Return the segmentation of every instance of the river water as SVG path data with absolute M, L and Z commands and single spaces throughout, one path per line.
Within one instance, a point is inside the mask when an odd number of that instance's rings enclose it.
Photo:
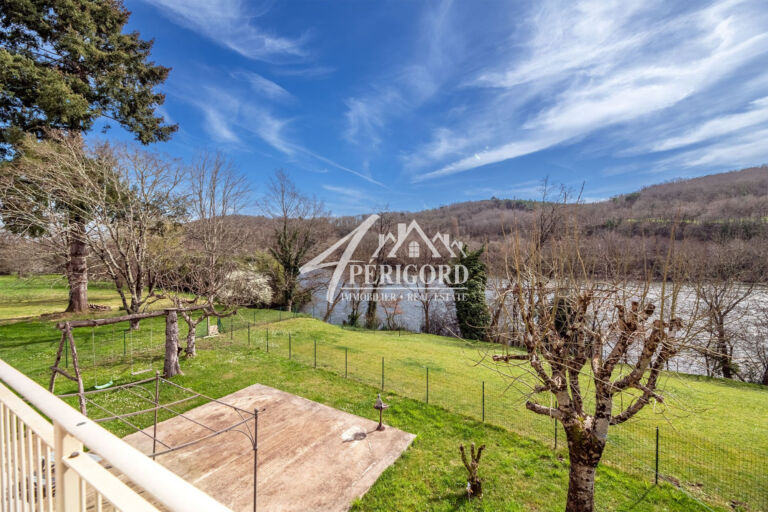
M 768 335 L 758 323 L 768 309 L 768 288 L 755 288 L 751 295 L 737 306 L 729 315 L 727 326 L 728 334 L 738 340 L 734 349 L 734 361 L 746 370 L 753 361 L 753 352 L 746 347 L 765 340 Z M 417 332 L 423 331 L 424 321 L 424 310 L 419 293 L 424 291 L 414 287 L 409 289 L 381 287 L 378 293 L 390 299 L 401 296 L 395 321 L 402 329 Z M 430 317 L 433 324 L 455 326 L 455 309 L 452 289 L 442 286 L 429 288 L 437 298 L 431 302 Z M 707 375 L 705 358 L 694 349 L 685 349 L 669 362 L 669 370 L 687 373 Z M 678 295 L 678 315 L 684 320 L 694 315 L 703 317 L 703 305 L 697 306 L 695 291 L 689 287 L 681 289 Z M 347 321 L 354 300 L 353 291 L 342 293 L 342 298 L 332 311 L 328 322 L 339 325 Z M 312 301 L 303 307 L 301 311 L 322 320 L 327 310 L 326 290 L 318 287 L 314 292 Z M 646 301 L 658 303 L 662 288 L 661 283 L 652 283 L 648 289 Z M 705 345 L 709 336 L 700 320 L 694 341 L 696 345 Z M 628 299 L 641 296 L 642 284 L 633 284 Z M 385 309 L 379 304 L 377 314 L 380 325 L 385 325 Z M 485 294 L 489 304 L 493 302 L 497 294 L 490 285 Z M 367 302 L 363 300 L 360 306 L 360 324 L 363 324 Z

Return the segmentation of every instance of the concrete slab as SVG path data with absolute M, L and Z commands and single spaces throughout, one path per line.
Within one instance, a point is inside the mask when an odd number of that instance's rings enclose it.
M 309 511 L 346 511 L 354 499 L 364 494 L 387 467 L 393 463 L 410 444 L 415 435 L 390 427 L 380 432 L 375 430 L 378 423 L 266 386 L 255 384 L 222 398 L 224 402 L 248 410 L 259 408 L 258 511 L 302 512 Z M 253 483 L 253 453 L 249 439 L 240 432 L 228 432 L 183 449 L 158 457 L 157 461 L 195 485 L 235 511 L 252 511 Z M 209 435 L 210 431 L 180 416 L 158 423 L 158 438 L 170 445 L 175 446 Z M 189 417 L 217 430 L 227 427 L 242 419 L 235 410 L 217 403 L 209 403 L 184 413 Z M 138 432 L 123 439 L 145 453 L 152 453 L 152 439 Z M 365 439 L 353 440 L 362 437 L 357 431 L 364 431 Z

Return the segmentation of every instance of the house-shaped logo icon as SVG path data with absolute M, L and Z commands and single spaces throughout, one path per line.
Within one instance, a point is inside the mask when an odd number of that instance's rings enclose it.
M 465 255 L 463 243 L 457 240 L 452 242 L 448 233 L 437 233 L 430 239 L 414 219 L 410 224 L 398 223 L 396 235 L 390 233 L 378 235 L 378 245 L 370 260 L 376 259 L 380 254 L 385 253 L 386 258 L 396 258 L 400 256 L 411 259 L 422 257 L 439 259 L 444 258 L 456 258 L 459 254 Z

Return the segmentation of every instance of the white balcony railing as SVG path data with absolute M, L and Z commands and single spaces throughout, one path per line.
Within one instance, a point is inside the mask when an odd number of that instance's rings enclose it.
M 158 511 L 154 504 L 173 512 L 232 512 L 211 497 L 144 455 L 77 411 L 5 362 L 0 361 L 0 398 L 0 511 L 60 512 L 116 510 L 132 512 Z M 129 481 L 130 486 L 100 464 L 91 454 L 96 454 Z M 25 402 L 32 405 L 52 421 L 47 420 Z

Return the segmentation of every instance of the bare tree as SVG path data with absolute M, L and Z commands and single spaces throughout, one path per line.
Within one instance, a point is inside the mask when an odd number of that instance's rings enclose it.
M 698 350 L 704 357 L 708 369 L 715 375 L 721 375 L 725 378 L 731 379 L 739 374 L 739 369 L 734 360 L 734 350 L 738 342 L 744 338 L 733 329 L 742 331 L 744 326 L 734 327 L 744 316 L 739 307 L 752 296 L 755 284 L 751 282 L 742 282 L 741 278 L 745 267 L 739 243 L 716 242 L 710 244 L 705 257 L 692 258 L 696 278 L 694 282 L 697 294 L 706 308 L 706 331 L 709 336 L 703 346 L 699 345 Z
M 496 364 L 513 364 L 531 376 L 533 381 L 528 383 L 526 407 L 533 412 L 556 419 L 562 423 L 567 436 L 570 464 L 570 473 L 566 509 L 570 512 L 589 512 L 594 510 L 595 472 L 603 453 L 609 428 L 629 420 L 652 401 L 663 402 L 664 398 L 657 388 L 659 377 L 667 362 L 689 343 L 693 335 L 695 308 L 684 321 L 678 314 L 681 289 L 679 264 L 674 252 L 668 252 L 661 290 L 654 295 L 648 282 L 634 285 L 621 279 L 605 282 L 595 280 L 580 258 L 577 235 L 553 240 L 546 251 L 534 241 L 517 240 L 507 277 L 513 284 L 513 293 L 522 332 L 523 353 L 510 352 L 492 356 Z M 586 397 L 582 384 L 589 379 L 593 397 Z M 615 399 L 623 393 L 630 397 L 621 401 Z M 613 410 L 620 403 L 628 405 L 618 410 Z
M 324 306 L 324 310 L 322 320 L 328 322 L 339 303 L 341 303 L 343 297 L 346 292 L 347 280 L 347 272 L 341 274 L 334 294 L 330 301 L 327 298 L 327 292 L 329 288 L 333 273 L 326 270 L 321 270 L 310 274 L 305 282 L 305 288 L 312 298 L 313 304 L 322 303 Z
M 754 318 L 754 332 L 752 332 L 745 344 L 744 349 L 748 365 L 747 374 L 749 380 L 755 382 L 768 386 L 768 334 L 768 304 L 762 303 L 755 307 Z
M 88 180 L 84 185 L 85 192 L 92 200 L 94 226 L 87 240 L 90 247 L 115 285 L 124 308 L 129 313 L 139 313 L 161 298 L 157 290 L 158 276 L 152 261 L 151 245 L 163 239 L 184 216 L 184 200 L 179 188 L 183 175 L 179 166 L 161 156 L 128 146 L 117 148 L 103 146 L 98 150 L 103 160 L 112 162 L 97 179 Z M 131 329 L 138 329 L 138 321 L 131 321 Z
M 511 263 L 507 258 L 510 253 L 510 244 L 515 242 L 514 237 L 508 236 L 502 242 L 503 246 L 499 248 L 504 257 L 492 259 L 490 250 L 486 252 L 490 272 L 495 278 L 490 279 L 492 298 L 489 305 L 490 321 L 488 329 L 490 341 L 503 342 L 515 345 L 518 341 L 518 318 L 516 301 L 512 299 L 514 282 L 504 277 Z M 530 252 L 522 256 L 525 260 L 542 251 L 549 241 L 558 234 L 564 224 L 567 206 L 572 199 L 570 191 L 563 185 L 555 189 L 546 177 L 540 187 L 541 199 L 534 204 L 532 217 L 525 225 L 501 226 L 502 233 L 517 232 L 521 229 L 525 230 L 524 236 L 530 241 Z
M 248 232 L 232 217 L 242 211 L 248 196 L 249 190 L 243 178 L 223 156 L 218 154 L 202 154 L 186 172 L 186 209 L 191 217 L 179 231 L 179 238 L 173 243 L 177 246 L 176 250 L 170 249 L 166 243 L 160 247 L 161 251 L 158 255 L 157 282 L 164 290 L 163 296 L 173 301 L 187 325 L 185 354 L 190 358 L 196 355 L 195 335 L 198 324 L 211 316 L 223 317 L 235 314 L 244 294 L 232 293 L 230 277 L 238 268 L 237 258 L 248 241 Z M 194 305 L 205 305 L 194 313 L 184 310 Z
M 377 213 L 379 216 L 373 227 L 372 232 L 377 235 L 376 240 L 371 240 L 370 237 L 365 240 L 369 243 L 372 242 L 377 245 L 372 245 L 364 244 L 363 251 L 367 254 L 376 254 L 368 263 L 375 266 L 373 278 L 367 290 L 371 295 L 366 305 L 365 320 L 365 327 L 368 329 L 374 329 L 378 328 L 377 308 L 379 302 L 378 295 L 381 285 L 382 278 L 381 273 L 382 264 L 387 260 L 386 251 L 376 249 L 381 239 L 389 233 L 393 224 L 392 216 L 384 210 Z
M 385 315 L 385 326 L 387 330 L 393 330 L 401 328 L 399 319 L 403 312 L 401 306 L 402 296 L 395 294 L 393 298 L 388 298 L 379 302 Z
M 270 253 L 281 266 L 279 279 L 274 280 L 279 284 L 282 303 L 288 311 L 292 309 L 299 289 L 300 268 L 307 258 L 308 253 L 316 245 L 322 224 L 321 220 L 326 214 L 322 203 L 299 192 L 295 185 L 284 171 L 278 169 L 269 182 L 266 193 L 261 202 L 262 211 L 275 222 L 270 249 Z
M 358 327 L 361 315 L 361 310 L 364 293 L 362 293 L 359 285 L 353 284 L 349 284 L 345 292 L 345 296 L 347 299 L 347 318 L 344 322 L 344 324 L 354 327 Z
M 2 164 L 3 171 L 0 180 L 0 210 L 5 228 L 18 235 L 36 239 L 43 250 L 49 254 L 64 261 L 66 274 L 69 284 L 69 301 L 66 312 L 80 312 L 88 310 L 87 289 L 88 280 L 87 245 L 88 227 L 92 217 L 91 199 L 88 195 L 87 183 L 100 176 L 103 162 L 96 156 L 87 151 L 80 136 L 51 131 L 46 141 L 38 142 L 33 136 L 27 136 L 19 143 L 17 157 Z

